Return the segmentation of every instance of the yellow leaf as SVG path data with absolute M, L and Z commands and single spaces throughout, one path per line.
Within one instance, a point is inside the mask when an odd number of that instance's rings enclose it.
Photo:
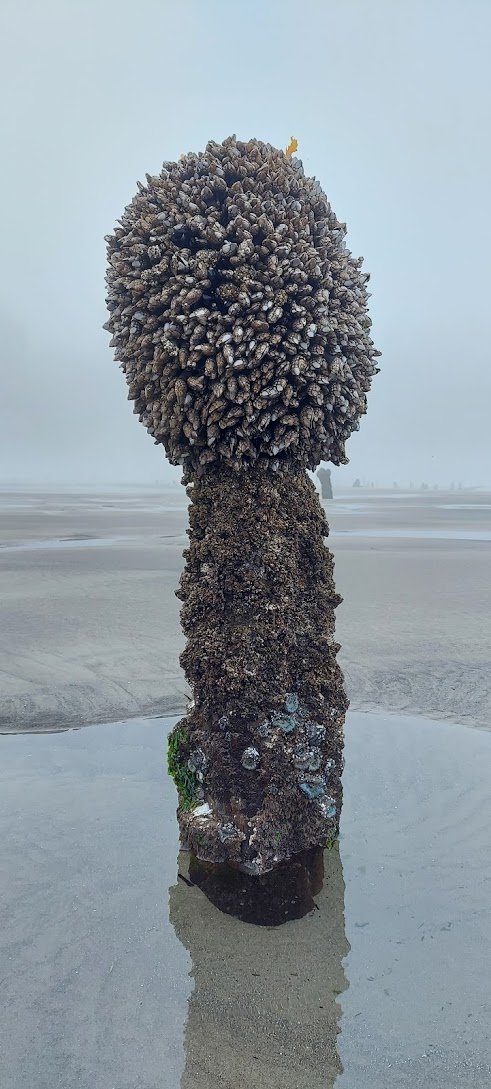
M 287 157 L 291 157 L 298 149 L 298 141 L 293 137 L 291 137 L 291 141 L 287 148 L 285 153 Z

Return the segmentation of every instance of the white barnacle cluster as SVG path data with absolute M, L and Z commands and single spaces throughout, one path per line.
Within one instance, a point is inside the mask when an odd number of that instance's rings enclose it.
M 219 463 L 240 470 L 254 465 L 280 471 L 290 464 L 313 468 L 322 460 L 340 464 L 346 462 L 345 442 L 366 410 L 366 396 L 377 367 L 367 308 L 367 276 L 345 246 L 345 226 L 339 222 L 318 182 L 304 174 L 301 162 L 258 140 L 242 142 L 231 136 L 222 143 L 209 142 L 203 153 L 183 155 L 178 162 L 165 162 L 159 176 L 146 176 L 108 241 L 107 302 L 112 346 L 126 376 L 134 409 L 156 442 L 163 444 L 171 462 L 192 469 Z

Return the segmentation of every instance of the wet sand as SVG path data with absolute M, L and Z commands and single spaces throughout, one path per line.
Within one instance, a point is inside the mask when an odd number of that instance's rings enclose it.
M 3 603 L 0 636 L 0 730 L 54 729 L 144 714 L 177 714 L 185 707 L 187 687 L 177 661 L 183 642 L 179 624 L 179 604 L 174 594 L 181 570 L 187 523 L 186 496 L 181 488 L 161 495 L 151 489 L 97 494 L 6 492 L 0 495 L 0 597 Z M 362 493 L 354 490 L 327 505 L 338 588 L 345 599 L 337 618 L 338 637 L 343 646 L 341 658 L 352 708 L 423 714 L 489 727 L 491 696 L 491 496 L 484 493 Z
M 46 735 L 12 735 L 0 737 L 0 870 L 3 888 L 0 934 L 2 1013 L 2 1089 L 243 1089 L 488 1089 L 491 1077 L 489 966 L 491 952 L 490 733 L 454 725 L 380 715 L 348 715 L 344 805 L 340 848 L 326 853 L 324 884 L 311 914 L 281 927 L 255 927 L 218 912 L 197 888 L 179 877 L 174 787 L 164 774 L 165 720 L 129 722 Z M 179 870 L 186 877 L 186 856 L 180 855 Z
M 0 883 L 0 980 L 2 1005 L 1 1089 L 336 1089 L 487 1089 L 491 1081 L 489 969 L 491 888 L 491 735 L 487 730 L 399 715 L 410 711 L 489 728 L 491 700 L 491 501 L 487 495 L 347 495 L 328 505 L 338 587 L 346 600 L 338 613 L 338 632 L 352 708 L 379 709 L 377 714 L 350 713 L 347 720 L 345 794 L 340 845 L 324 855 L 324 882 L 311 913 L 282 927 L 254 926 L 221 913 L 189 879 L 188 856 L 178 852 L 175 790 L 164 772 L 167 720 L 134 717 L 180 713 L 188 692 L 177 662 L 182 643 L 176 589 L 186 542 L 187 511 L 183 492 L 156 495 L 149 489 L 145 494 L 6 494 L 1 497 L 0 593 L 3 609 L 0 648 Z M 114 724 L 74 730 L 65 727 L 107 721 Z

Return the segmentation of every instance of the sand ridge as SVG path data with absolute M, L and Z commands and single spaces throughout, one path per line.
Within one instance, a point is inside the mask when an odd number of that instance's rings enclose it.
M 0 596 L 3 604 L 0 637 L 0 731 L 53 729 L 151 714 L 178 714 L 184 709 L 189 693 L 177 660 L 184 644 L 179 622 L 179 603 L 175 597 L 186 545 L 187 510 L 184 489 L 162 492 L 143 489 L 76 493 L 8 492 L 1 493 Z M 335 561 L 336 587 L 345 600 L 337 612 L 337 636 L 342 645 L 341 659 L 352 709 L 374 709 L 449 718 L 486 728 L 491 723 L 491 541 L 491 502 L 487 493 L 365 493 L 354 490 L 326 504 Z M 459 539 L 466 532 L 483 539 Z M 424 531 L 427 536 L 411 537 L 412 531 Z

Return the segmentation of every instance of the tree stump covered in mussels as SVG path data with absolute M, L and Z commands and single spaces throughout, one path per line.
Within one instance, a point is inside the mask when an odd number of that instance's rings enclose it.
M 317 180 L 306 177 L 300 161 L 255 139 L 243 144 L 232 137 L 219 144 L 210 141 L 203 153 L 185 155 L 142 184 L 112 235 L 108 236 L 108 328 L 138 416 L 173 464 L 182 464 L 190 502 L 190 544 L 178 594 L 187 642 L 181 661 L 193 692 L 193 705 L 169 737 L 169 766 L 179 793 L 179 823 L 198 859 L 235 865 L 252 874 L 262 874 L 299 852 L 335 839 L 339 827 L 344 717 L 347 705 L 334 635 L 334 610 L 340 599 L 334 590 L 332 558 L 324 542 L 329 530 L 315 489 L 306 472 L 324 461 L 346 463 L 345 442 L 366 410 L 366 396 L 377 367 L 367 308 L 367 276 L 345 246 L 345 234 Z
M 330 470 L 324 467 L 319 469 L 317 475 L 320 481 L 321 485 L 322 499 L 332 499 L 333 497 L 331 474 Z

